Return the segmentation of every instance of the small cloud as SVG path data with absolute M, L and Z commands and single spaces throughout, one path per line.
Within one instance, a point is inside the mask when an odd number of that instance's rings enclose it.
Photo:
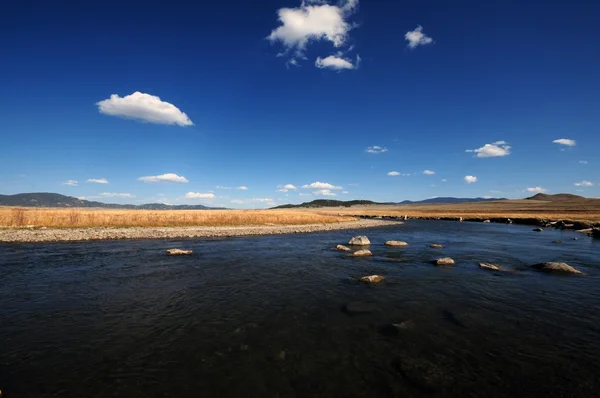
M 465 176 L 464 178 L 465 182 L 469 184 L 474 183 L 478 181 L 478 178 L 475 176 Z
M 320 189 L 318 190 L 313 192 L 313 195 L 316 196 L 336 196 L 336 194 L 330 190 L 328 189 Z
M 102 179 L 87 179 L 86 182 L 87 183 L 107 184 L 108 184 L 108 180 L 104 178 L 100 178 Z
M 342 194 L 349 194 L 349 191 L 342 191 Z
M 101 197 L 114 197 L 129 198 L 133 198 L 136 196 L 129 193 L 117 193 L 105 192 L 100 194 Z
M 360 185 L 357 183 L 350 183 L 346 185 L 351 186 L 356 187 Z
M 348 70 L 357 69 L 360 61 L 360 57 L 357 57 L 357 61 L 356 65 L 352 63 L 352 61 L 346 58 L 331 55 L 325 58 L 318 57 L 315 62 L 315 66 L 320 69 L 327 68 L 337 70 Z
M 368 146 L 365 151 L 368 153 L 377 154 L 383 153 L 388 151 L 388 149 L 384 147 L 376 146 Z
M 193 124 L 186 114 L 181 111 L 173 104 L 163 101 L 157 96 L 152 95 L 139 92 L 134 92 L 133 94 L 123 97 L 116 94 L 112 94 L 109 99 L 104 100 L 97 103 L 100 113 L 108 115 L 138 120 L 150 123 L 175 125 L 184 126 L 192 126 Z
M 243 200 L 235 199 L 233 200 L 231 200 L 230 203 L 235 204 L 243 204 L 244 202 Z
M 219 186 L 221 185 L 214 187 L 217 189 L 224 190 L 228 190 L 232 189 L 232 187 L 224 186 Z
M 292 184 L 286 184 L 284 185 L 279 185 L 277 191 L 282 192 L 287 192 L 291 190 L 297 190 L 298 188 Z
M 242 191 L 248 190 L 248 187 L 244 186 L 239 186 L 235 189 L 240 190 L 244 190 Z
M 390 171 L 392 172 L 388 172 L 387 175 L 390 176 L 399 176 L 400 174 L 400 172 L 394 171 Z
M 584 180 L 584 181 L 576 183 L 573 185 L 580 187 L 590 187 L 594 185 L 591 181 L 588 181 Z
M 308 193 L 299 193 L 299 196 L 312 196 L 312 194 Z
M 78 181 L 76 180 L 68 180 L 64 182 L 63 181 L 63 185 L 72 186 L 78 186 Z
M 335 186 L 331 184 L 319 182 L 318 181 L 313 183 L 304 185 L 300 188 L 307 189 L 329 189 L 340 190 L 344 188 L 340 186 Z
M 570 147 L 576 146 L 576 141 L 571 139 L 560 138 L 562 139 L 557 139 L 551 142 L 558 144 L 563 145 Z
M 527 188 L 526 191 L 532 193 L 542 193 L 547 192 L 547 189 L 543 188 L 538 186 L 538 187 Z
M 424 170 L 423 173 L 425 175 L 434 175 L 435 173 L 434 171 L 428 170 Z
M 447 179 L 442 179 L 441 182 L 447 182 Z
M 192 199 L 211 199 L 215 198 L 215 197 L 214 193 L 202 193 L 192 192 L 188 192 L 185 196 L 185 198 Z
M 417 48 L 417 47 L 433 43 L 433 39 L 425 34 L 423 33 L 423 29 L 420 25 L 412 31 L 408 31 L 405 35 L 405 40 L 409 42 L 407 46 L 411 49 Z
M 147 176 L 138 178 L 138 180 L 148 183 L 160 183 L 164 182 L 169 183 L 188 183 L 189 181 L 185 177 L 172 173 L 168 173 L 163 175 L 151 176 Z
M 587 165 L 588 163 L 588 161 L 583 160 L 579 161 L 580 164 L 584 164 Z
M 510 151 L 511 147 L 504 141 L 498 141 L 492 144 L 486 144 L 482 147 L 477 149 L 471 150 L 467 150 L 464 152 L 472 152 L 476 153 L 476 157 L 480 158 L 499 157 L 510 155 Z

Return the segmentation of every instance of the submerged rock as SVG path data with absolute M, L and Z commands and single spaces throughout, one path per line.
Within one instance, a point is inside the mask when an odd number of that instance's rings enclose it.
M 433 263 L 437 266 L 451 266 L 455 265 L 455 261 L 452 258 L 448 257 L 445 257 L 434 260 Z
M 361 282 L 371 284 L 377 284 L 381 282 L 385 279 L 383 276 L 377 275 L 371 275 L 369 276 L 365 276 L 361 278 L 360 279 Z
M 404 322 L 386 324 L 379 327 L 379 332 L 387 336 L 397 336 L 401 333 L 414 327 L 414 323 L 409 320 Z
M 190 255 L 193 253 L 192 250 L 173 249 L 169 249 L 166 251 L 167 255 L 173 256 L 182 255 Z
M 498 271 L 500 270 L 500 267 L 494 264 L 486 263 L 479 263 L 479 267 L 483 269 L 493 270 Z
M 575 274 L 582 274 L 582 272 L 571 266 L 565 263 L 555 262 L 546 262 L 544 263 L 540 263 L 532 265 L 531 267 L 538 270 L 548 272 L 566 273 Z
M 407 246 L 408 244 L 407 242 L 401 241 L 397 241 L 391 240 L 393 241 L 387 241 L 385 244 L 386 246 L 397 247 Z
M 542 232 L 543 230 L 544 229 L 537 227 L 539 228 L 534 228 L 533 231 L 536 232 Z
M 552 242 L 552 243 L 557 244 L 561 244 L 564 242 L 561 240 L 555 240 L 553 241 Z
M 439 249 L 443 248 L 443 245 L 439 244 L 431 244 L 430 247 L 432 248 Z
M 363 246 L 370 245 L 370 241 L 367 236 L 354 236 L 349 242 L 350 246 L 351 245 Z
M 362 249 L 364 250 L 359 250 L 353 253 L 348 255 L 350 257 L 363 257 L 372 256 L 372 252 L 370 250 Z
M 339 251 L 349 252 L 353 250 L 343 245 L 339 244 L 340 245 L 337 245 L 335 249 Z

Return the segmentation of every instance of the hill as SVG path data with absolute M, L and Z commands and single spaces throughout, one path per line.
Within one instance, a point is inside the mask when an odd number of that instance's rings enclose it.
M 466 198 L 444 197 L 437 197 L 418 201 L 414 201 L 406 200 L 395 204 L 444 204 L 467 203 L 497 201 L 502 200 L 506 200 L 506 198 L 483 198 L 479 197 L 475 198 Z
M 475 202 L 483 202 L 505 200 L 504 198 L 465 198 L 443 197 L 439 197 L 418 201 L 412 201 L 406 200 L 402 202 L 391 202 L 381 203 L 368 200 L 358 200 L 346 201 L 322 199 L 306 202 L 296 205 L 288 204 L 275 207 L 275 209 L 304 208 L 335 207 L 350 207 L 356 205 L 398 205 L 421 204 L 449 204 Z
M 549 201 L 553 202 L 560 201 L 583 200 L 587 199 L 577 195 L 564 193 L 551 195 L 542 193 L 539 193 L 531 197 L 525 198 L 528 200 Z
M 95 208 L 118 209 L 134 209 L 157 210 L 193 210 L 216 209 L 225 209 L 223 208 L 216 208 L 199 205 L 170 205 L 159 203 L 155 203 L 136 205 L 109 204 L 95 201 L 84 200 L 69 196 L 53 193 L 24 193 L 12 195 L 0 195 L 0 206 L 33 207 L 79 208 Z

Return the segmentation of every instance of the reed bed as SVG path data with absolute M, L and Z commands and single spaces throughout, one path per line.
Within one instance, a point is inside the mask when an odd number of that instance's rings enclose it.
M 74 209 L 0 207 L 0 227 L 32 227 L 65 228 L 118 227 L 174 227 L 197 226 L 239 226 L 262 225 L 301 225 L 334 223 L 357 220 L 353 217 L 292 210 L 158 210 L 121 210 L 72 208 Z

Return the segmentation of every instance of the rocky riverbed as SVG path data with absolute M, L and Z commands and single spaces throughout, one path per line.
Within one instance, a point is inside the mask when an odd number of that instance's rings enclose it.
M 230 227 L 147 227 L 113 228 L 58 229 L 27 228 L 0 229 L 0 242 L 48 242 L 135 239 L 161 239 L 184 238 L 230 237 L 239 236 L 270 235 L 304 233 L 350 229 L 358 229 L 403 224 L 399 221 L 383 220 L 370 220 L 364 220 L 327 224 L 289 225 L 265 225 Z

